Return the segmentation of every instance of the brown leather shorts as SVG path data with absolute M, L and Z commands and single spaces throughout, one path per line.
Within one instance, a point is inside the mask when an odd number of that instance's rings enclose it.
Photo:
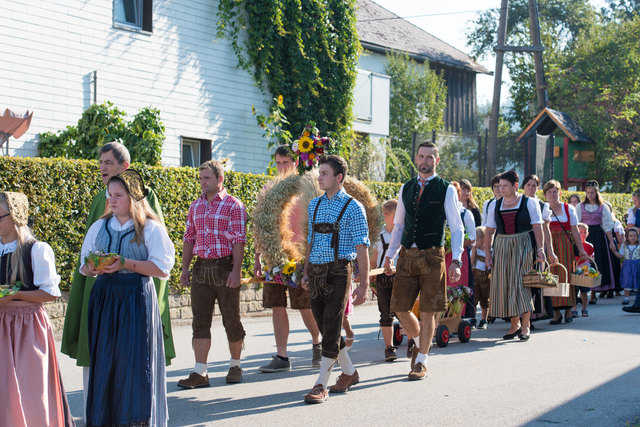
M 420 312 L 435 312 L 444 311 L 446 307 L 446 276 L 445 255 L 443 247 L 434 247 L 421 250 L 417 248 L 407 249 L 403 247 L 400 251 L 397 265 L 390 306 L 391 312 L 410 312 L 416 299 L 420 294 Z
M 480 303 L 481 308 L 486 309 L 489 307 L 490 283 L 490 272 L 486 271 L 478 270 L 474 268 L 473 271 L 474 288 L 473 290 L 476 303 Z
M 193 314 L 192 329 L 194 339 L 206 339 L 211 338 L 211 327 L 214 305 L 217 299 L 219 309 L 222 316 L 224 328 L 229 342 L 236 342 L 242 340 L 245 334 L 240 318 L 240 287 L 234 288 L 227 288 L 226 283 L 227 278 L 233 266 L 232 256 L 215 259 L 207 259 L 197 258 L 191 273 L 191 301 Z
M 263 304 L 264 308 L 287 307 L 287 292 L 289 293 L 290 307 L 297 310 L 307 309 L 311 308 L 309 292 L 301 287 L 295 288 L 277 283 L 265 283 L 263 287 Z

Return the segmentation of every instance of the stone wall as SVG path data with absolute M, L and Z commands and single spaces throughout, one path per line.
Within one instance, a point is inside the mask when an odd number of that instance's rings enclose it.
M 262 286 L 259 284 L 253 284 L 248 286 L 244 286 L 241 291 L 240 300 L 240 310 L 242 315 L 257 315 L 270 313 L 270 310 L 264 311 L 262 303 Z M 170 315 L 173 323 L 178 324 L 189 324 L 192 318 L 191 303 L 191 299 L 189 294 L 182 295 L 178 294 L 169 295 Z M 61 339 L 64 323 L 64 317 L 66 313 L 68 297 L 68 292 L 63 292 L 62 297 L 55 302 L 44 304 L 49 315 L 56 339 Z M 214 315 L 220 315 L 220 312 L 216 304 L 214 311 Z

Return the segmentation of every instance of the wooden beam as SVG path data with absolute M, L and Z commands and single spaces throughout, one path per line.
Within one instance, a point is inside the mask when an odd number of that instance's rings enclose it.
M 527 53 L 532 52 L 544 52 L 544 46 L 520 46 L 502 45 L 498 45 L 494 47 L 494 52 L 523 52 Z
M 568 174 L 569 162 L 568 164 L 569 156 L 569 139 L 566 135 L 563 139 L 563 185 L 564 189 L 567 189 L 569 185 L 569 178 Z

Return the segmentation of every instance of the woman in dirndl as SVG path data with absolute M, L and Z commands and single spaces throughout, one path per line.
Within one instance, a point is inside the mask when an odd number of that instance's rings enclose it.
M 67 426 L 74 425 L 61 379 L 52 328 L 43 303 L 56 300 L 61 294 L 59 288 L 60 276 L 56 273 L 54 254 L 50 246 L 34 239 L 27 225 L 29 201 L 24 194 L 13 192 L 0 192 L 0 285 L 4 287 L 22 285 L 17 292 L 0 298 L 0 401 L 2 405 L 0 412 L 0 425 L 14 427 L 29 426 Z
M 139 173 L 129 169 L 111 178 L 108 183 L 110 210 L 88 230 L 81 251 L 81 257 L 85 262 L 79 271 L 86 276 L 98 276 L 89 298 L 88 325 L 90 360 L 90 372 L 87 399 L 87 426 L 109 425 L 128 426 L 166 426 L 168 417 L 166 398 L 165 365 L 161 319 L 152 277 L 167 278 L 174 263 L 174 247 L 166 231 L 146 200 L 146 189 Z M 86 259 L 91 252 L 114 253 L 120 255 L 119 259 L 99 271 Z
M 519 177 L 515 171 L 511 170 L 500 175 L 500 189 L 503 197 L 489 208 L 485 237 L 485 253 L 487 266 L 492 268 L 492 276 L 490 292 L 490 311 L 494 317 L 510 317 L 511 325 L 508 333 L 502 338 L 509 340 L 518 336 L 521 341 L 527 341 L 530 336 L 530 315 L 534 308 L 530 289 L 523 285 L 522 275 L 533 268 L 534 252 L 536 262 L 544 262 L 545 256 L 543 245 L 542 220 L 540 207 L 536 200 L 517 193 Z M 494 233 L 496 234 L 492 254 L 491 243 Z
M 543 191 L 551 210 L 550 229 L 552 237 L 553 250 L 558 260 L 567 270 L 567 278 L 561 268 L 556 270 L 551 266 L 552 273 L 559 275 L 561 282 L 569 282 L 570 275 L 575 271 L 575 256 L 578 255 L 582 260 L 587 257 L 582 244 L 576 245 L 580 253 L 574 254 L 574 242 L 581 242 L 579 231 L 577 227 L 578 219 L 575 209 L 571 204 L 561 202 L 561 184 L 555 180 L 550 180 L 544 186 Z M 572 322 L 573 318 L 571 310 L 576 304 L 576 290 L 575 286 L 570 286 L 570 297 L 551 297 L 553 305 L 554 317 L 549 324 L 560 324 L 563 319 L 561 310 L 565 310 L 564 318 L 566 323 Z
M 589 234 L 586 240 L 594 246 L 594 258 L 602 277 L 602 281 L 600 286 L 592 288 L 591 293 L 590 304 L 595 304 L 597 301 L 597 292 L 606 291 L 611 291 L 611 297 L 613 297 L 613 290 L 615 287 L 615 280 L 613 276 L 611 253 L 610 249 L 615 247 L 613 236 L 613 222 L 610 209 L 605 203 L 599 191 L 599 185 L 597 181 L 592 180 L 587 182 L 586 195 L 584 200 L 577 209 L 578 222 L 586 223 L 589 227 Z
M 542 201 L 537 197 L 537 192 L 540 187 L 540 180 L 536 174 L 530 174 L 523 179 L 522 186 L 524 195 L 528 197 L 536 200 L 540 207 L 543 221 L 542 228 L 544 243 L 544 248 L 546 252 L 549 263 L 557 263 L 558 259 L 554 251 L 551 232 L 549 227 L 551 215 L 549 204 Z M 539 320 L 551 318 L 553 314 L 553 307 L 551 297 L 544 296 L 541 288 L 530 288 L 534 302 L 534 311 L 532 312 L 531 319 L 534 322 Z

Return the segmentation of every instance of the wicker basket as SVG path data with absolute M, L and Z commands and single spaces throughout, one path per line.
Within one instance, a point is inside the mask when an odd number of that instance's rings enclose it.
M 596 287 L 601 285 L 602 278 L 601 274 L 597 277 L 591 277 L 583 275 L 579 275 L 572 272 L 571 279 L 571 285 L 575 286 L 579 286 L 591 288 Z M 592 262 L 595 269 L 599 272 L 596 262 L 592 257 L 587 258 Z
M 559 276 L 549 273 L 551 275 L 551 283 L 549 283 L 543 274 L 545 272 L 549 272 L 549 265 L 546 261 L 543 263 L 544 269 L 542 270 L 538 270 L 534 269 L 522 275 L 523 283 L 524 287 L 541 288 L 554 288 L 558 286 L 559 280 Z M 540 263 L 535 266 L 537 267 Z
M 558 263 L 554 263 L 549 266 L 549 271 L 551 268 L 551 266 L 559 266 L 564 272 L 564 276 L 565 282 L 560 281 L 557 287 L 546 287 L 542 289 L 543 296 L 556 297 L 569 297 L 570 293 L 570 283 L 568 283 L 569 277 L 568 273 L 564 265 Z

